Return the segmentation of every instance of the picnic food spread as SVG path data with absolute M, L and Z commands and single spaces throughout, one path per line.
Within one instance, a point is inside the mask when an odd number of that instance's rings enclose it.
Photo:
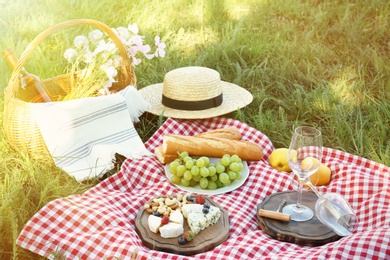
M 165 197 L 154 198 L 151 203 L 144 204 L 145 211 L 151 214 L 148 219 L 149 228 L 152 232 L 157 233 L 159 232 L 163 238 L 168 238 L 177 237 L 184 233 L 183 224 L 184 226 L 184 218 L 186 219 L 189 227 L 195 236 L 197 234 L 202 230 L 216 223 L 219 219 L 221 215 L 220 209 L 207 203 L 202 195 L 193 196 L 190 194 L 177 194 L 176 196 L 168 195 Z
M 184 193 L 176 186 L 171 184 L 164 175 L 164 165 L 155 157 L 146 156 L 141 159 L 126 160 L 118 173 L 106 179 L 83 194 L 60 198 L 45 205 L 24 227 L 17 240 L 17 245 L 48 258 L 52 252 L 62 252 L 70 259 L 102 259 L 114 256 L 120 259 L 125 259 L 134 254 L 141 259 L 188 259 L 192 258 L 215 259 L 259 259 L 264 258 L 337 259 L 343 256 L 350 259 L 356 258 L 387 259 L 390 255 L 387 240 L 390 231 L 386 216 L 390 211 L 388 202 L 389 187 L 383 180 L 389 177 L 390 171 L 388 167 L 345 152 L 324 147 L 322 162 L 332 170 L 332 178 L 330 183 L 318 188 L 323 193 L 336 190 L 340 191 L 356 211 L 359 221 L 358 227 L 352 235 L 340 238 L 331 231 L 321 232 L 327 240 L 318 240 L 317 231 L 325 231 L 326 227 L 322 224 L 312 229 L 299 229 L 290 234 L 284 234 L 286 227 L 292 228 L 299 223 L 294 221 L 286 222 L 258 216 L 259 208 L 275 212 L 283 199 L 288 199 L 288 203 L 293 203 L 296 198 L 285 195 L 281 197 L 271 196 L 287 190 L 296 195 L 296 182 L 291 174 L 277 170 L 269 165 L 268 158 L 275 149 L 270 140 L 259 131 L 239 121 L 227 118 L 212 118 L 205 120 L 186 121 L 169 118 L 162 126 L 145 144 L 150 151 L 163 144 L 163 134 L 176 134 L 192 136 L 211 130 L 235 126 L 241 133 L 241 139 L 259 144 L 263 151 L 263 159 L 256 161 L 248 161 L 249 176 L 243 185 L 227 193 L 205 196 L 207 203 L 219 208 L 222 213 L 217 223 L 199 232 L 192 241 L 180 244 L 178 239 L 191 229 L 185 224 L 183 234 L 173 238 L 163 238 L 149 229 L 148 220 L 150 213 L 143 209 L 144 204 L 160 195 Z M 267 222 L 268 231 L 261 229 L 259 221 Z M 314 198 L 310 196 L 303 196 L 303 204 L 310 205 L 305 199 Z M 281 242 L 278 238 L 290 238 L 289 242 Z M 299 241 L 312 246 L 302 248 Z M 317 246 L 316 242 L 321 242 L 322 246 Z
M 228 213 L 210 198 L 206 196 L 187 193 L 179 193 L 174 195 L 157 196 L 145 204 L 143 208 L 138 213 L 135 227 L 137 232 L 145 245 L 152 249 L 184 255 L 190 255 L 206 251 L 218 245 L 227 239 L 229 231 Z

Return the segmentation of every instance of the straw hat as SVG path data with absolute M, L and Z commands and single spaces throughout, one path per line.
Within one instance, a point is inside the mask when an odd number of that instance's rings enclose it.
M 167 73 L 164 78 L 164 82 L 148 86 L 139 90 L 140 93 L 149 104 L 147 111 L 153 114 L 176 118 L 187 119 L 198 119 L 214 117 L 229 113 L 247 105 L 253 100 L 252 94 L 245 89 L 232 83 L 221 81 L 219 73 L 213 69 L 202 67 L 191 66 L 176 69 Z

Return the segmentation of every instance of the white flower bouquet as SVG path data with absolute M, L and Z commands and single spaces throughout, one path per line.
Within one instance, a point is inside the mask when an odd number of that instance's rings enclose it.
M 107 95 L 113 92 L 111 88 L 113 83 L 117 81 L 115 78 L 122 65 L 122 58 L 116 46 L 111 38 L 105 36 L 102 31 L 95 29 L 88 34 L 88 36 L 80 35 L 75 37 L 73 43 L 74 47 L 67 49 L 64 53 L 64 57 L 68 62 L 70 66 L 68 69 L 73 73 L 79 71 L 83 71 L 82 77 L 83 81 L 74 86 L 67 96 L 61 98 L 61 100 L 68 100 L 96 95 L 97 92 L 103 95 Z M 142 56 L 149 60 L 158 57 L 164 57 L 166 44 L 160 41 L 160 36 L 154 36 L 154 42 L 155 48 L 153 52 L 150 45 L 144 43 L 144 36 L 139 35 L 138 24 L 133 24 L 126 27 L 111 28 L 118 37 L 126 49 L 127 54 L 132 61 L 132 66 L 135 67 L 142 62 Z

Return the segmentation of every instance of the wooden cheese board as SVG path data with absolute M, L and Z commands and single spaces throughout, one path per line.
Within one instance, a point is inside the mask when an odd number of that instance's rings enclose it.
M 304 222 L 297 222 L 295 221 L 285 222 L 264 217 L 257 216 L 259 226 L 265 233 L 278 240 L 306 246 L 318 246 L 335 241 L 341 238 L 329 228 L 320 222 L 316 216 L 309 220 Z M 261 203 L 257 207 L 257 212 L 261 209 L 276 211 L 283 199 L 287 199 L 287 204 L 294 204 L 297 200 L 297 191 L 286 191 L 284 192 L 276 193 L 269 196 Z M 302 204 L 309 207 L 313 210 L 318 197 L 312 192 L 304 192 L 302 196 Z
M 228 212 L 222 208 L 219 204 L 205 195 L 206 202 L 218 208 L 223 212 L 217 223 L 208 227 L 197 234 L 194 240 L 181 245 L 177 242 L 179 237 L 173 238 L 163 238 L 158 234 L 152 232 L 149 228 L 148 223 L 149 213 L 142 209 L 137 214 L 135 225 L 135 229 L 142 241 L 144 245 L 150 249 L 154 250 L 183 255 L 193 255 L 208 251 L 219 245 L 228 239 L 230 230 L 229 223 Z M 190 229 L 185 218 L 184 223 L 184 232 Z

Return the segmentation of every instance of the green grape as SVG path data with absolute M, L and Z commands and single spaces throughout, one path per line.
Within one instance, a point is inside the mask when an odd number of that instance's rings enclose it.
M 239 171 L 242 171 L 244 168 L 244 164 L 241 162 L 238 163 L 239 167 Z
M 222 184 L 225 186 L 225 187 L 230 185 L 232 181 L 230 179 L 225 183 Z
M 230 181 L 231 180 L 235 180 L 236 178 L 236 172 L 232 171 L 229 171 L 228 173 Z
M 171 178 L 171 182 L 175 184 L 180 184 L 181 180 L 181 177 L 177 176 L 178 175 L 173 175 Z
M 187 187 L 190 185 L 190 181 L 188 180 L 183 179 L 185 178 L 181 178 L 180 185 Z
M 200 169 L 200 175 L 203 177 L 208 177 L 209 176 L 209 172 L 208 168 L 204 167 L 203 167 L 201 168 Z
M 194 177 L 195 176 L 199 175 L 200 171 L 199 166 L 198 168 L 195 164 L 191 169 L 191 173 Z
M 208 179 L 206 178 L 201 178 L 199 182 L 199 186 L 203 189 L 206 189 L 208 186 Z
M 192 160 L 187 160 L 185 163 L 185 165 L 187 169 L 191 169 L 194 165 L 194 161 L 191 159 Z
M 192 160 L 193 159 L 189 156 L 187 156 L 183 158 L 184 163 L 185 163 Z
M 223 156 L 220 160 L 220 164 L 224 166 L 224 167 L 228 167 L 230 163 L 230 158 L 226 156 Z
M 240 170 L 240 168 L 239 163 L 235 162 L 234 162 L 230 164 L 229 167 L 230 170 L 236 172 Z
M 199 175 L 200 171 L 200 168 L 198 166 L 194 165 L 191 169 L 191 170 L 192 175 L 196 176 L 194 175 Z
M 209 181 L 208 184 L 207 188 L 210 190 L 214 190 L 217 189 L 217 183 L 214 181 Z
M 209 176 L 209 180 L 214 181 L 214 182 L 218 180 L 218 175 L 212 175 L 214 176 Z
M 184 172 L 188 169 L 183 165 L 179 165 L 176 169 L 176 175 L 180 176 L 180 177 L 184 175 Z
M 184 151 L 184 152 L 179 153 L 179 157 L 183 159 L 188 156 L 189 156 L 188 152 Z
M 207 166 L 210 162 L 209 158 L 205 156 L 203 156 L 198 159 L 202 159 L 204 161 L 204 165 Z
M 189 181 L 190 180 L 192 179 L 193 175 L 192 175 L 190 170 L 186 170 L 184 173 L 183 177 L 184 179 Z
M 200 169 L 201 168 L 205 166 L 205 161 L 203 159 L 199 158 L 196 160 L 196 167 L 197 165 Z
M 225 154 L 221 157 L 226 157 L 230 159 L 231 156 L 229 154 Z
M 194 174 L 191 180 L 193 180 L 197 182 L 199 182 L 202 177 L 200 174 L 196 175 L 194 177 Z
M 229 178 L 229 175 L 227 173 L 223 172 L 224 173 L 219 174 L 219 181 L 223 183 L 225 185 L 229 180 L 230 182 Z
M 193 187 L 199 184 L 198 183 L 198 182 L 192 179 L 190 181 L 190 186 Z
M 216 183 L 217 184 L 217 188 L 225 187 L 224 186 L 224 184 L 219 180 L 217 180 Z
M 209 176 L 215 176 L 216 174 L 216 170 L 215 166 L 210 166 L 209 164 L 208 168 L 209 172 Z
M 242 178 L 242 173 L 240 172 L 236 172 L 236 180 L 241 180 Z
M 176 169 L 180 164 L 180 162 L 176 161 L 174 161 L 170 163 L 169 166 L 170 171 L 172 174 L 176 174 Z
M 225 170 L 225 166 L 221 165 L 223 164 L 218 163 L 215 167 L 216 168 L 216 172 L 219 174 L 224 172 Z
M 233 155 L 230 157 L 230 161 L 231 163 L 236 162 L 240 162 L 241 159 L 237 156 L 239 155 Z

